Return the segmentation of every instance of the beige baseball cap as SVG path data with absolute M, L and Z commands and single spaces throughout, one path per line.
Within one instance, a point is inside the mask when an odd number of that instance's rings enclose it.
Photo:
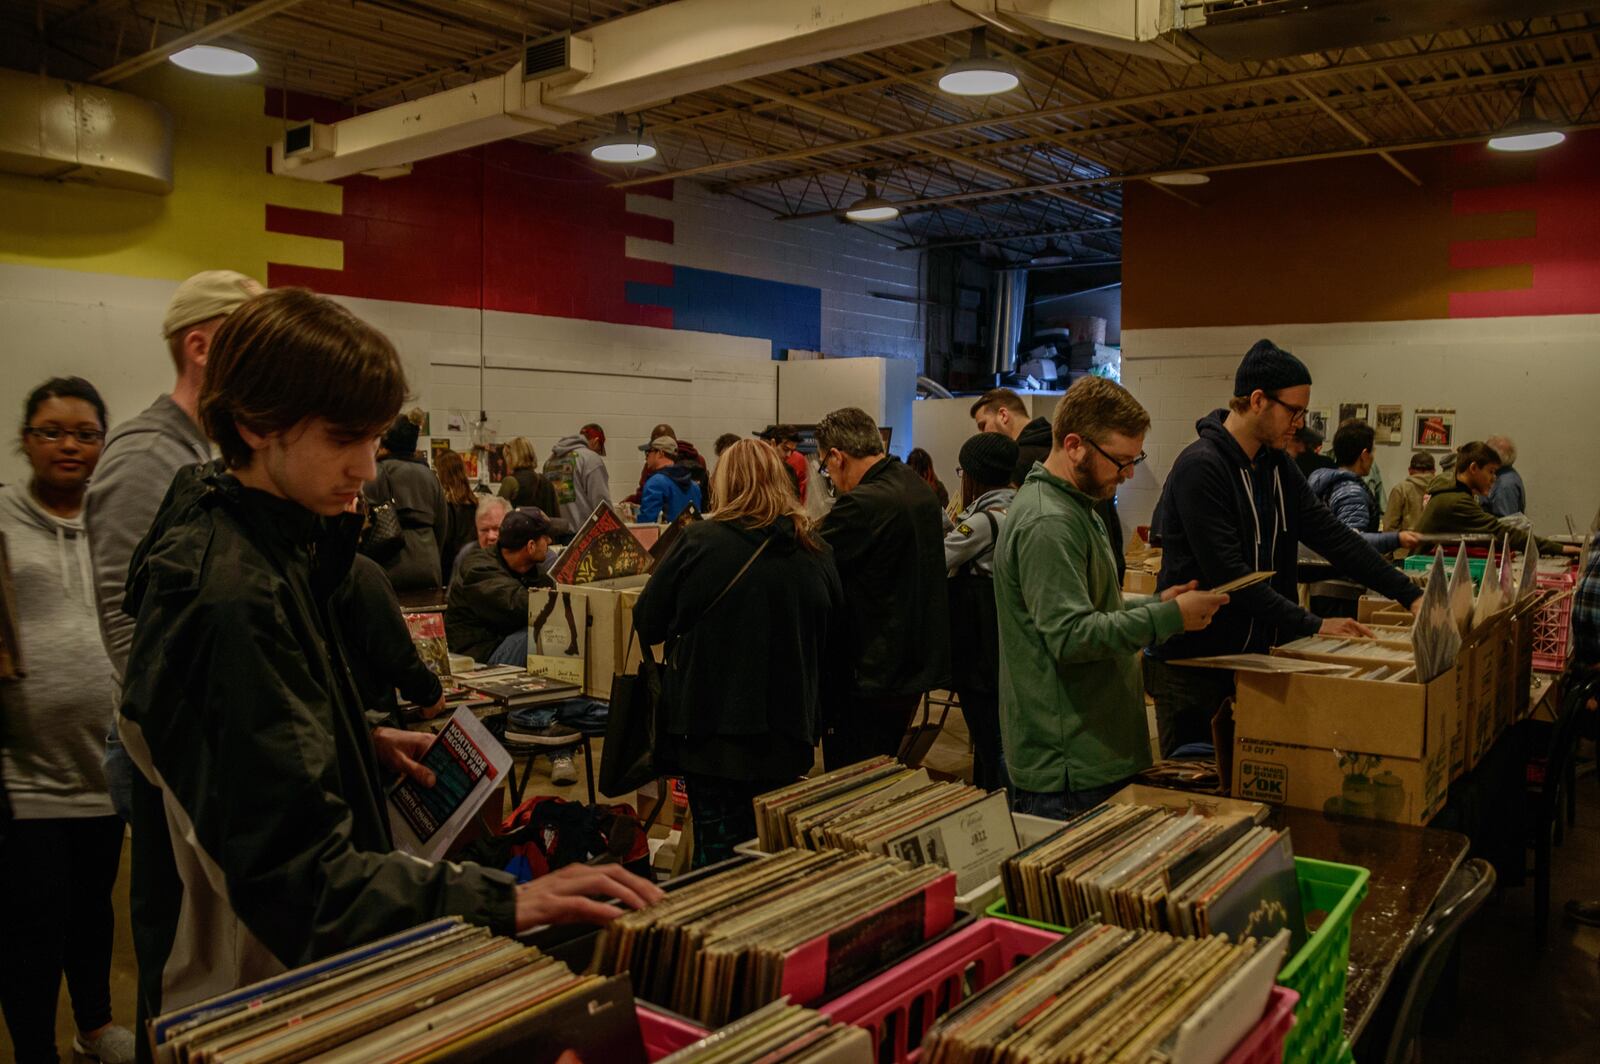
M 669 436 L 663 435 L 652 439 L 648 444 L 640 445 L 638 449 L 643 452 L 658 451 L 674 459 L 678 458 L 678 445 L 676 440 Z
M 187 327 L 227 315 L 252 298 L 263 293 L 266 289 L 252 278 L 232 270 L 211 270 L 195 274 L 180 284 L 168 306 L 162 325 L 162 335 L 166 338 Z

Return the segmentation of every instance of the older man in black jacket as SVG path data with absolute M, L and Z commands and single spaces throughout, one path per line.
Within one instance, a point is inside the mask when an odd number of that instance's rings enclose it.
M 841 496 L 822 524 L 822 535 L 831 547 L 844 591 L 847 644 L 851 658 L 843 667 L 844 688 L 824 711 L 831 728 L 822 745 L 829 770 L 881 754 L 895 754 L 923 693 L 949 683 L 948 604 L 940 506 L 929 485 L 895 458 L 885 455 L 881 433 L 871 416 L 856 407 L 829 413 L 816 427 L 818 454 L 823 472 Z

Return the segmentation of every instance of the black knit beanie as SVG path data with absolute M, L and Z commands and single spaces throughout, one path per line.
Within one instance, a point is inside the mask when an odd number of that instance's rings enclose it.
M 1018 458 L 1018 445 L 1003 433 L 985 432 L 970 437 L 963 445 L 959 453 L 958 460 L 964 476 L 985 487 L 996 487 L 1010 484 Z
M 1268 393 L 1303 385 L 1312 385 L 1312 379 L 1308 369 L 1300 359 L 1265 338 L 1253 345 L 1236 370 L 1234 396 L 1247 397 L 1258 389 Z

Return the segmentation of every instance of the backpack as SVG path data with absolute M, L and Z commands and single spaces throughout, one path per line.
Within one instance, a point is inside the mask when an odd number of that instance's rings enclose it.
M 587 806 L 555 797 L 534 797 L 526 800 L 503 820 L 498 834 L 479 838 L 465 848 L 460 858 L 511 872 L 521 884 L 565 866 L 604 857 L 621 864 L 630 871 L 651 879 L 648 838 L 633 808 L 627 804 Z

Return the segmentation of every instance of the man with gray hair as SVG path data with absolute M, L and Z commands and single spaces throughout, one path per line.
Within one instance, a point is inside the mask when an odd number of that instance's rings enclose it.
M 487 495 L 480 498 L 475 513 L 476 541 L 464 544 L 453 560 L 447 583 L 453 580 L 466 556 L 476 547 L 490 548 L 498 542 L 500 528 L 506 515 L 512 508 L 510 501 L 503 496 Z
M 232 270 L 199 272 L 179 285 L 164 315 L 161 331 L 177 372 L 175 387 L 133 418 L 118 425 L 106 439 L 105 448 L 86 497 L 84 516 L 90 545 L 100 628 L 120 692 L 134 630 L 134 619 L 121 610 L 132 553 L 148 531 L 174 476 L 183 466 L 211 461 L 211 446 L 198 422 L 199 392 L 213 336 L 229 314 L 265 290 L 257 281 Z M 112 722 L 104 761 L 113 805 L 126 820 L 130 816 L 132 769 Z M 108 707 L 108 722 L 116 707 Z
M 844 590 L 846 618 L 840 676 L 832 678 L 840 695 L 830 699 L 830 729 L 823 741 L 824 764 L 830 770 L 881 754 L 895 755 L 923 693 L 949 684 L 950 659 L 948 603 L 941 508 L 930 486 L 897 459 L 886 455 L 882 436 L 872 416 L 857 408 L 845 408 L 828 414 L 816 427 L 817 455 L 822 475 L 840 496 L 820 527 L 822 535 L 831 548 Z
M 1526 497 L 1525 486 L 1520 474 L 1514 467 L 1517 456 L 1516 445 L 1512 439 L 1503 435 L 1495 435 L 1487 438 L 1484 442 L 1501 456 L 1502 462 L 1485 504 L 1487 509 L 1496 516 L 1502 518 L 1526 512 Z

